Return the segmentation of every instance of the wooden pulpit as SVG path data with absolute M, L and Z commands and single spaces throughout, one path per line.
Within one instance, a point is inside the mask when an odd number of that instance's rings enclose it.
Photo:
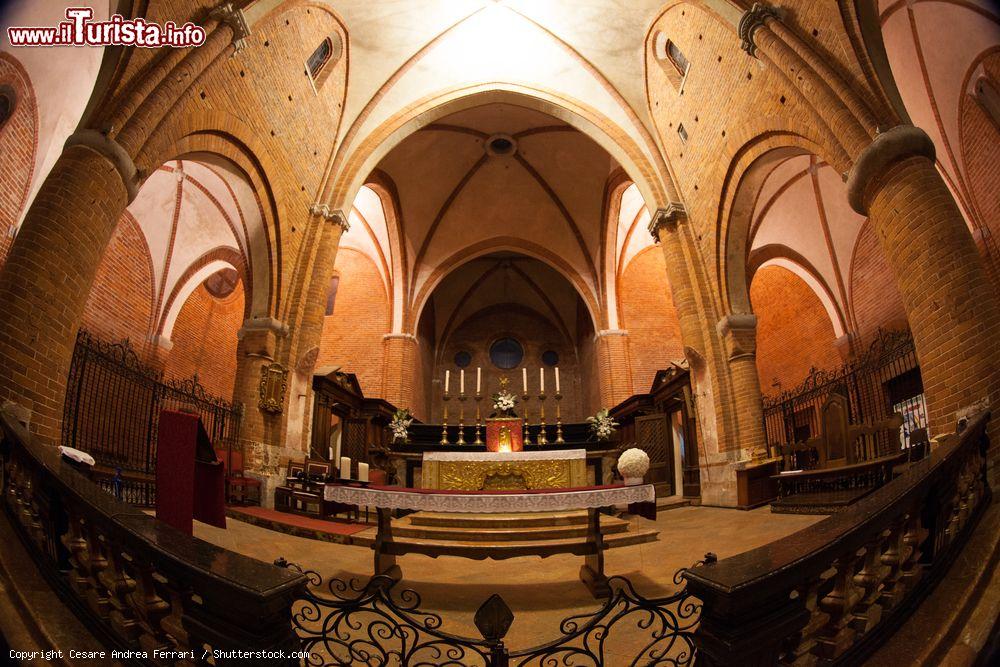
M 156 517 L 187 534 L 192 535 L 194 519 L 225 529 L 225 469 L 222 461 L 217 460 L 212 444 L 198 415 L 168 410 L 162 410 L 159 417 L 156 469 Z

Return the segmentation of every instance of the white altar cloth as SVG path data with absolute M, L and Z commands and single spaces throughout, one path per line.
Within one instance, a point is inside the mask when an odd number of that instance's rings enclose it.
M 506 452 L 455 452 L 449 451 L 427 452 L 423 454 L 423 461 L 491 461 L 562 460 L 586 459 L 587 451 L 583 449 L 553 450 Z
M 651 484 L 628 486 L 610 486 L 560 490 L 548 490 L 522 493 L 509 491 L 472 493 L 451 491 L 415 490 L 402 487 L 363 487 L 328 484 L 324 490 L 324 500 L 358 506 L 440 512 L 479 513 L 544 512 L 596 508 L 637 503 L 655 503 L 655 491 Z

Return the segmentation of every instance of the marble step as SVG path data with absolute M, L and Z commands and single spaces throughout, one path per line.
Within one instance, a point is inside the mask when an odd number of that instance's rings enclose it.
M 552 526 L 587 525 L 587 510 L 574 510 L 572 511 L 520 513 L 483 513 L 479 514 L 435 512 L 422 511 L 406 516 L 412 525 L 444 527 L 483 529 L 504 528 L 523 528 L 539 526 Z
M 433 556 L 450 555 L 476 559 L 501 559 L 532 555 L 544 557 L 557 554 L 570 553 L 584 554 L 586 539 L 580 538 L 541 539 L 487 543 L 480 541 L 463 541 L 430 539 L 411 537 L 398 537 L 394 536 L 394 541 L 405 545 L 409 553 L 422 553 Z M 604 536 L 605 549 L 618 548 L 656 541 L 659 531 L 655 529 L 644 529 Z M 374 541 L 375 531 L 371 530 L 351 536 L 352 544 L 369 547 Z
M 578 538 L 585 537 L 587 532 L 587 523 L 498 527 L 494 525 L 487 526 L 467 525 L 460 526 L 422 525 L 411 521 L 412 515 L 393 522 L 393 537 L 409 537 L 440 540 L 476 542 L 501 542 L 549 539 Z M 612 516 L 601 516 L 602 532 L 605 536 L 627 532 L 629 528 L 629 522 Z

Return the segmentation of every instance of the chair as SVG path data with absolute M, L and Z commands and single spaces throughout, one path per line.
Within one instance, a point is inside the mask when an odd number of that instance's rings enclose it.
M 289 512 L 294 511 L 293 506 L 293 495 L 295 491 L 303 488 L 306 468 L 305 461 L 297 461 L 289 460 L 286 469 L 286 477 L 285 484 L 276 488 L 274 498 L 274 510 Z
M 242 505 L 253 504 L 259 506 L 261 501 L 261 481 L 251 477 L 247 477 L 244 472 L 243 453 L 237 450 L 217 450 L 217 458 L 227 463 L 226 476 L 226 493 L 227 501 Z

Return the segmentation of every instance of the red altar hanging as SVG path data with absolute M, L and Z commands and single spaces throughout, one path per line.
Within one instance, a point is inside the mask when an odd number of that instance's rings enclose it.
M 487 418 L 486 423 L 486 445 L 487 451 L 494 452 L 523 451 L 523 419 L 515 417 L 510 418 Z

